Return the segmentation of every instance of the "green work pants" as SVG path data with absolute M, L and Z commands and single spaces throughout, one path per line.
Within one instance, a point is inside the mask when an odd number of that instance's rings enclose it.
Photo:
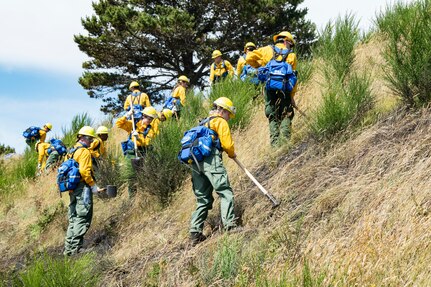
M 281 92 L 277 91 L 265 91 L 265 114 L 269 121 L 270 141 L 272 146 L 276 146 L 280 144 L 284 140 L 290 139 L 291 131 L 291 123 L 294 116 L 294 112 L 291 103 L 290 94 L 285 95 Z
M 59 153 L 55 150 L 50 153 L 46 162 L 45 170 L 48 170 L 58 162 L 60 157 Z
M 199 163 L 199 165 L 201 172 L 198 172 L 198 166 L 193 164 L 192 180 L 193 184 L 193 191 L 196 197 L 197 206 L 192 215 L 190 228 L 190 232 L 202 232 L 204 223 L 208 215 L 208 211 L 211 210 L 214 199 L 212 194 L 213 190 L 217 193 L 220 198 L 221 218 L 225 229 L 236 227 L 234 211 L 234 196 L 228 178 L 227 172 L 223 165 L 221 153 L 215 148 L 213 148 L 212 154 Z
M 68 213 L 69 223 L 66 235 L 65 242 L 64 255 L 73 255 L 79 252 L 83 245 L 83 239 L 91 224 L 93 212 L 93 200 L 92 193 L 90 187 L 81 182 L 75 190 L 69 194 L 70 198 L 70 202 L 69 209 Z

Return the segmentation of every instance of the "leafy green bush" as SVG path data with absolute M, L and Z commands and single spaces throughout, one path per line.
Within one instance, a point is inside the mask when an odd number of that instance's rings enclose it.
M 354 49 L 360 39 L 360 35 L 358 27 L 358 23 L 353 16 L 348 14 L 344 18 L 338 17 L 333 25 L 330 21 L 320 33 L 318 42 L 314 51 L 317 57 L 319 57 L 323 60 L 324 64 L 322 68 L 324 72 L 325 80 L 330 82 L 334 79 L 342 82 L 346 76 L 347 76 L 354 61 Z
M 46 254 L 44 254 L 39 257 L 35 258 L 27 268 L 27 269 L 19 273 L 14 281 L 13 286 L 34 287 L 56 287 L 95 286 L 99 280 L 100 276 L 97 266 L 96 259 L 93 254 L 86 254 L 77 258 L 67 258 L 69 257 L 54 258 Z
M 430 47 L 431 43 L 431 1 L 427 0 L 419 0 L 408 4 L 403 2 L 399 2 L 389 7 L 377 17 L 377 24 L 379 29 L 386 36 L 387 42 L 384 56 L 387 62 L 386 73 L 386 79 L 393 91 L 404 99 L 404 101 L 410 105 L 423 105 L 428 103 L 431 99 L 431 51 Z
M 334 25 L 328 24 L 322 33 L 318 44 L 316 47 L 316 54 L 320 57 L 323 76 L 324 76 L 322 99 L 322 103 L 313 113 L 313 117 L 309 123 L 310 128 L 314 135 L 328 137 L 332 136 L 352 125 L 359 123 L 366 113 L 372 106 L 373 102 L 370 77 L 366 74 L 361 74 L 350 71 L 355 58 L 354 49 L 360 38 L 357 22 L 352 15 L 347 15 L 343 18 L 338 18 Z
M 137 177 L 140 187 L 146 191 L 156 195 L 159 199 L 162 205 L 166 205 L 169 201 L 173 193 L 181 186 L 183 181 L 188 175 L 188 169 L 178 161 L 177 155 L 181 147 L 180 141 L 185 131 L 198 124 L 199 120 L 207 116 L 208 110 L 203 107 L 203 100 L 201 95 L 196 95 L 192 92 L 187 95 L 187 104 L 181 112 L 181 117 L 179 121 L 173 119 L 160 123 L 159 127 L 160 131 L 159 135 L 153 140 L 151 148 L 147 154 L 141 171 L 137 173 Z
M 9 146 L 5 146 L 4 144 L 0 144 L 0 155 L 11 153 L 15 153 L 15 149 Z
M 249 124 L 251 119 L 252 115 L 251 111 L 253 106 L 253 102 L 252 100 L 256 95 L 260 94 L 260 89 L 256 89 L 256 88 L 253 84 L 239 80 L 226 80 L 221 83 L 213 85 L 209 97 L 209 101 L 210 105 L 215 100 L 220 97 L 227 97 L 232 100 L 236 109 L 236 117 L 229 121 L 231 128 L 242 128 Z
M 93 121 L 87 113 L 83 113 L 74 116 L 71 123 L 69 127 L 62 127 L 63 138 L 62 139 L 63 143 L 68 147 L 72 147 L 75 143 L 77 134 L 80 128 L 84 126 L 91 126 L 93 123 Z
M 372 107 L 373 101 L 370 85 L 370 78 L 365 75 L 359 75 L 355 73 L 348 78 L 347 83 L 343 84 L 339 83 L 329 88 L 323 96 L 322 103 L 315 112 L 313 121 L 309 124 L 315 135 L 329 137 L 345 129 L 350 125 L 358 124 L 366 112 Z

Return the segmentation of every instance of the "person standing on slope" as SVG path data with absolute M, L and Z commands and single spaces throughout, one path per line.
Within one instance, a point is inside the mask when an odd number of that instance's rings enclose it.
M 213 84 L 220 81 L 224 79 L 228 76 L 232 77 L 234 74 L 234 70 L 230 62 L 222 59 L 222 54 L 219 50 L 215 50 L 212 54 L 212 59 L 215 61 L 211 64 L 210 71 L 210 79 L 209 77 L 210 84 Z
M 294 98 L 296 91 L 297 85 L 295 85 L 290 93 L 285 93 L 277 91 L 269 91 L 265 88 L 265 114 L 269 121 L 270 137 L 271 145 L 276 146 L 281 143 L 280 138 L 280 133 L 284 140 L 289 140 L 291 133 L 291 125 L 294 115 L 294 107 L 296 106 Z M 255 68 L 266 66 L 271 60 L 284 61 L 290 65 L 296 75 L 297 61 L 296 54 L 292 52 L 295 42 L 291 34 L 287 31 L 283 31 L 273 37 L 274 45 L 269 45 L 255 50 L 248 53 L 246 57 L 246 63 Z
M 180 113 L 183 106 L 184 107 L 186 103 L 186 89 L 187 89 L 190 82 L 190 81 L 186 76 L 182 75 L 178 79 L 177 83 L 172 92 L 172 94 L 164 104 L 162 109 L 168 109 L 172 111 L 174 115 L 177 119 L 180 117 Z
M 236 73 L 238 77 L 239 78 L 243 72 L 243 69 L 246 64 L 246 57 L 247 53 L 253 51 L 257 48 L 255 44 L 251 42 L 249 42 L 245 44 L 244 49 L 244 54 L 240 56 L 238 60 L 236 69 Z
M 214 199 L 212 194 L 213 190 L 219 195 L 221 208 L 221 217 L 224 228 L 228 231 L 236 227 L 234 211 L 234 197 L 232 189 L 229 182 L 227 173 L 222 160 L 222 151 L 226 152 L 231 159 L 236 157 L 234 145 L 228 123 L 230 119 L 235 117 L 236 110 L 231 100 L 225 97 L 221 97 L 214 101 L 212 110 L 209 117 L 200 123 L 216 133 L 219 143 L 214 144 L 211 151 L 211 155 L 207 157 L 201 162 L 193 163 L 192 175 L 193 191 L 196 197 L 197 206 L 192 215 L 190 226 L 190 235 L 193 246 L 207 238 L 203 234 L 204 222 L 208 215 L 208 211 L 211 210 Z
M 68 214 L 69 222 L 65 240 L 64 255 L 69 256 L 74 255 L 81 252 L 82 250 L 84 236 L 87 232 L 92 222 L 93 210 L 93 193 L 98 193 L 99 191 L 94 178 L 91 153 L 88 149 L 92 142 L 96 136 L 94 129 L 88 126 L 84 126 L 79 130 L 76 143 L 67 156 L 68 158 L 72 158 L 79 164 L 79 172 L 81 177 L 81 181 L 77 187 L 73 190 L 69 191 L 70 201 Z
M 135 81 L 134 81 L 129 85 L 129 89 L 132 93 L 128 95 L 124 103 L 124 109 L 125 111 L 129 111 L 131 103 L 136 109 L 142 110 L 146 107 L 147 107 L 151 106 L 150 102 L 149 97 L 146 93 L 141 92 L 139 89 L 139 83 Z

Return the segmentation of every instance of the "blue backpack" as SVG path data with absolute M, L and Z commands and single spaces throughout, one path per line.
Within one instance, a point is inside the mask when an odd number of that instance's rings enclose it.
M 47 149 L 47 153 L 50 154 L 55 150 L 61 155 L 61 156 L 66 154 L 67 153 L 67 149 L 63 142 L 59 139 L 52 139 L 50 140 L 51 146 Z
M 181 163 L 190 164 L 194 162 L 197 163 L 203 161 L 205 157 L 210 156 L 213 146 L 221 150 L 220 142 L 216 133 L 204 124 L 208 124 L 209 127 L 209 123 L 214 117 L 210 117 L 200 122 L 198 126 L 191 129 L 185 132 L 181 142 L 182 147 L 178 155 L 178 159 L 179 159 Z
M 273 45 L 274 55 L 272 60 L 264 67 L 260 67 L 258 70 L 258 79 L 262 82 L 266 82 L 266 87 L 265 85 L 267 91 L 274 91 L 291 92 L 293 89 L 297 81 L 297 78 L 292 69 L 291 65 L 285 62 L 290 50 L 286 49 L 281 49 Z M 276 58 L 281 55 L 282 58 L 279 62 Z
M 29 139 L 39 139 L 40 137 L 39 130 L 40 132 L 41 128 L 33 126 L 32 126 L 28 128 L 22 134 L 24 138 Z
M 141 93 L 135 92 L 134 91 L 131 95 L 132 99 L 133 109 L 136 111 L 142 111 L 143 109 L 143 108 L 140 104 Z M 127 111 L 129 111 L 131 107 L 130 104 L 127 109 Z M 136 100 L 137 98 L 137 102 L 136 104 Z
M 248 64 L 244 66 L 242 72 L 240 76 L 240 79 L 243 81 L 247 80 L 253 84 L 258 85 L 260 82 L 257 76 L 258 69 L 255 68 Z
M 57 180 L 57 184 L 59 188 L 60 192 L 64 192 L 76 189 L 79 184 L 81 180 L 81 175 L 79 171 L 79 165 L 77 161 L 73 158 L 74 152 L 83 147 L 81 147 L 71 149 L 71 157 L 60 165 L 58 169 Z
M 178 108 L 180 104 L 180 99 L 176 98 L 175 98 L 171 96 L 172 97 L 169 97 L 165 103 L 164 102 L 163 109 L 167 109 L 171 110 L 176 106 Z

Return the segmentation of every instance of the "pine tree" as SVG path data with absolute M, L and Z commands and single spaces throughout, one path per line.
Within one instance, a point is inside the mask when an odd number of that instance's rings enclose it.
M 188 1 L 174 0 L 147 1 L 143 0 L 101 0 L 92 4 L 96 14 L 82 19 L 82 24 L 89 35 L 75 35 L 75 41 L 81 50 L 89 56 L 90 60 L 83 63 L 84 73 L 78 82 L 88 91 L 89 97 L 103 98 L 105 104 L 101 110 L 107 112 L 119 110 L 127 94 L 128 83 L 133 80 L 139 81 L 150 95 L 153 102 L 160 100 L 162 93 L 172 88 L 178 76 L 183 74 L 191 78 L 191 84 L 201 87 L 206 84 L 212 51 L 218 49 L 225 53 L 225 58 L 235 63 L 246 42 L 251 41 L 259 45 L 266 45 L 272 43 L 272 35 L 286 29 L 296 36 L 299 50 L 309 52 L 309 46 L 315 37 L 315 25 L 305 19 L 307 9 L 298 7 L 304 0 L 291 0 L 287 1 L 277 0 L 270 1 L 248 0 L 227 1 L 223 0 L 192 0 Z

